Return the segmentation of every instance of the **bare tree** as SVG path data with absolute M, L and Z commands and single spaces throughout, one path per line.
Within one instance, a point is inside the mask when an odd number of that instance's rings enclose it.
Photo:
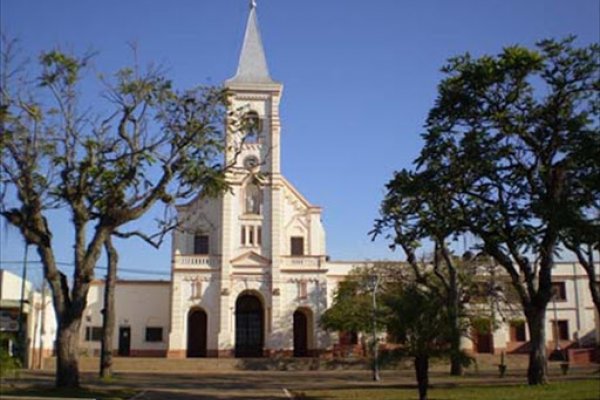
M 55 50 L 44 53 L 39 58 L 39 74 L 29 65 L 15 64 L 14 41 L 4 41 L 2 60 L 0 121 L 1 137 L 0 178 L 2 185 L 0 214 L 20 231 L 28 244 L 34 246 L 44 266 L 44 273 L 51 289 L 58 324 L 56 386 L 79 386 L 79 372 L 77 355 L 82 316 L 96 263 L 104 246 L 110 247 L 110 237 L 121 228 L 142 217 L 158 204 L 171 205 L 178 199 L 188 198 L 196 194 L 215 195 L 227 187 L 225 177 L 223 121 L 227 120 L 229 129 L 235 130 L 237 122 L 234 115 L 226 116 L 227 94 L 219 89 L 202 88 L 180 92 L 173 89 L 171 83 L 159 69 L 151 67 L 143 71 L 133 68 L 122 68 L 109 79 L 101 101 L 94 103 L 96 110 L 110 110 L 106 116 L 82 106 L 82 76 L 91 59 L 87 56 L 78 57 Z M 55 257 L 53 230 L 48 212 L 61 207 L 69 212 L 74 233 L 73 257 L 75 268 L 70 278 L 59 269 Z M 163 227 L 176 223 L 173 217 L 160 221 Z

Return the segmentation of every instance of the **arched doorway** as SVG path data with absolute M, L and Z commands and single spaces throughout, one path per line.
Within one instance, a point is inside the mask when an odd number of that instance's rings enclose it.
M 293 353 L 294 357 L 305 357 L 309 356 L 308 351 L 309 343 L 309 323 L 307 314 L 305 310 L 298 309 L 294 312 L 293 317 L 293 342 L 294 346 Z
M 263 307 L 261 302 L 258 297 L 252 294 L 247 293 L 239 296 L 236 302 L 235 329 L 236 329 L 235 342 L 235 357 L 263 357 L 263 352 L 264 333 L 263 328 Z
M 191 309 L 188 315 L 188 329 L 187 352 L 187 357 L 207 357 L 207 315 L 205 311 L 199 308 Z

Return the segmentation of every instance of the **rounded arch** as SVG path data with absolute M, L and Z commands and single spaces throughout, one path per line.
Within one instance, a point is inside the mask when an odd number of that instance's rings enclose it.
M 235 307 L 235 357 L 263 357 L 264 338 L 265 336 L 264 329 L 264 301 L 260 293 L 253 291 L 243 291 L 237 296 Z
M 293 353 L 294 357 L 307 357 L 311 356 L 315 347 L 314 344 L 314 315 L 311 309 L 307 307 L 298 307 L 293 314 L 293 346 L 294 344 Z
M 243 127 L 242 127 L 244 134 L 244 142 L 249 143 L 257 143 L 259 140 L 259 136 L 262 131 L 262 120 L 256 110 L 251 110 L 246 112 L 243 116 Z
M 187 358 L 203 357 L 207 357 L 208 315 L 204 308 L 195 305 L 188 310 L 187 321 Z

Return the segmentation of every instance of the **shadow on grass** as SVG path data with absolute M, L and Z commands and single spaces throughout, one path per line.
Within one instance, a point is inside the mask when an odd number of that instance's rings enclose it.
M 68 397 L 71 398 L 89 398 L 107 400 L 122 400 L 129 399 L 139 391 L 127 388 L 111 389 L 88 388 L 84 387 L 76 389 L 58 389 L 49 385 L 35 385 L 23 387 L 3 384 L 0 389 L 0 398 L 6 396 L 30 396 L 37 397 L 60 398 Z
M 597 400 L 600 392 L 600 381 L 593 379 L 580 380 L 582 381 L 560 382 L 538 386 L 530 386 L 522 384 L 470 385 L 443 384 L 433 385 L 428 389 L 428 399 L 433 400 L 460 400 L 464 399 L 477 400 L 496 400 L 500 399 L 511 400 L 532 399 L 561 400 L 565 399 L 574 400 Z M 296 398 L 315 400 L 367 399 L 374 400 L 416 400 L 418 396 L 416 387 L 409 385 L 396 385 L 384 387 L 353 388 L 314 390 L 308 390 L 299 394 Z

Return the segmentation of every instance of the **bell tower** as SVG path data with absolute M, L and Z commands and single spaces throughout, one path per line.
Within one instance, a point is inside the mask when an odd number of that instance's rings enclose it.
M 234 165 L 227 176 L 233 190 L 224 195 L 222 205 L 222 244 L 221 293 L 228 293 L 221 301 L 221 333 L 219 337 L 219 348 L 231 347 L 234 338 L 231 334 L 235 329 L 227 319 L 242 294 L 241 287 L 251 291 L 260 298 L 264 314 L 264 347 L 272 346 L 273 328 L 280 315 L 280 270 L 282 250 L 282 236 L 283 184 L 280 166 L 280 126 L 279 107 L 283 85 L 271 78 L 266 59 L 259 28 L 255 1 L 250 1 L 250 8 L 236 75 L 224 82 L 229 98 L 226 151 L 227 165 Z
M 234 130 L 230 129 L 227 138 L 227 153 L 228 165 L 234 164 L 237 168 L 241 168 L 253 170 L 258 166 L 261 173 L 266 174 L 280 174 L 280 131 L 279 106 L 283 85 L 273 80 L 270 75 L 260 33 L 256 11 L 256 1 L 251 1 L 249 14 L 237 70 L 235 76 L 225 81 L 225 86 L 230 96 L 230 112 L 229 117 L 237 121 Z

